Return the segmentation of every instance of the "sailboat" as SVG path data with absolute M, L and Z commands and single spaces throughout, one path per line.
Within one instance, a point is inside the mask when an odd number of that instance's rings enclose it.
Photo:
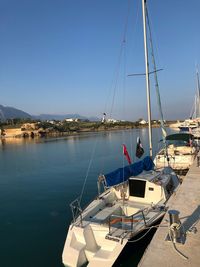
M 197 70 L 197 95 L 195 98 L 194 112 L 190 119 L 184 121 L 179 127 L 180 131 L 179 133 L 171 134 L 165 137 L 165 146 L 159 150 L 154 160 L 154 163 L 157 168 L 161 168 L 166 166 L 170 166 L 175 170 L 177 174 L 185 175 L 194 161 L 196 157 L 199 150 L 198 143 L 198 133 L 200 135 L 200 131 L 198 119 L 200 115 L 200 103 L 199 99 L 200 95 L 199 75 Z
M 197 85 L 195 97 L 194 104 L 192 108 L 192 111 L 190 115 L 190 118 L 185 120 L 178 128 L 179 128 L 181 132 L 188 132 L 192 133 L 195 137 L 199 135 L 200 138 L 200 89 L 199 74 L 197 69 L 196 73 Z
M 184 122 L 180 124 L 181 125 L 177 127 L 181 130 L 179 131 L 186 131 L 190 132 L 188 131 L 196 129 L 199 125 L 198 122 L 193 119 L 187 119 L 185 120 L 184 121 Z
M 177 174 L 185 175 L 194 161 L 197 155 L 199 149 L 195 141 L 194 142 L 194 137 L 192 134 L 188 133 L 174 133 L 176 134 L 171 134 L 167 136 L 166 137 L 166 143 L 165 147 L 160 149 L 160 150 L 157 154 L 154 160 L 154 163 L 157 168 L 162 168 L 166 166 L 169 166 L 175 170 Z
M 149 139 L 150 155 L 140 161 L 118 169 L 110 173 L 104 175 L 100 175 L 98 179 L 99 189 L 102 184 L 104 190 L 82 210 L 79 197 L 70 204 L 73 216 L 73 220 L 69 227 L 62 255 L 62 261 L 65 266 L 77 267 L 86 266 L 90 267 L 94 266 L 96 267 L 101 266 L 108 267 L 113 265 L 123 249 L 130 240 L 137 238 L 138 234 L 148 229 L 162 218 L 166 212 L 167 208 L 167 202 L 179 185 L 179 180 L 173 170 L 169 167 L 158 170 L 154 169 L 154 165 L 152 160 L 151 117 L 149 82 L 148 57 L 146 38 L 146 0 L 142 0 L 144 36 L 146 76 L 146 81 L 148 105 Z
M 194 122 L 196 127 L 190 128 L 189 127 L 189 131 L 193 134 L 195 139 L 198 144 L 200 143 L 200 89 L 199 74 L 198 69 L 196 73 L 197 77 L 197 91 L 195 97 L 195 103 L 194 107 L 195 105 L 193 116 L 193 124 Z

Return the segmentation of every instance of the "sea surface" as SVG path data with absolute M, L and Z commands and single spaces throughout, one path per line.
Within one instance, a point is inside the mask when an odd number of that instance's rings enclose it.
M 126 159 L 123 155 L 122 150 L 122 144 L 126 144 L 129 153 L 133 161 L 136 161 L 135 153 L 137 136 L 139 136 L 145 151 L 145 155 L 148 155 L 148 130 L 145 128 L 122 131 L 118 131 L 95 133 L 72 136 L 67 138 L 41 139 L 11 139 L 0 141 L 0 266 L 5 267 L 62 267 L 62 252 L 69 225 L 72 219 L 71 211 L 69 205 L 83 190 L 83 206 L 95 196 L 97 195 L 97 179 L 99 174 L 104 174 L 122 166 L 127 165 Z M 144 246 L 134 253 L 134 259 L 130 258 L 119 263 L 119 266 L 134 266 L 135 257 L 140 257 L 146 247 Z M 158 144 L 161 137 L 161 131 L 158 127 L 153 130 L 153 141 L 154 155 L 158 149 Z

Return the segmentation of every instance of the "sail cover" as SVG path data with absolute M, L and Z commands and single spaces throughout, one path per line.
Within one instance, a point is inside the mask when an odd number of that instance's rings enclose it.
M 189 140 L 195 139 L 194 138 L 194 136 L 192 134 L 188 133 L 177 133 L 169 135 L 166 137 L 166 140 L 174 140 L 172 141 L 179 140 L 189 142 Z
M 119 168 L 112 172 L 105 175 L 104 175 L 106 180 L 106 184 L 108 187 L 116 185 L 121 183 L 125 181 L 131 176 L 136 176 L 140 174 L 143 170 L 148 171 L 153 169 L 154 167 L 154 165 L 152 159 L 148 156 L 147 156 L 142 160 L 137 162 L 130 165 L 126 166 L 122 168 Z

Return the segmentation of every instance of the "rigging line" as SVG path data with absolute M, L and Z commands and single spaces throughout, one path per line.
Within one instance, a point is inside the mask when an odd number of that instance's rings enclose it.
M 134 159 L 133 154 L 134 156 L 133 151 L 133 130 L 131 130 L 129 131 L 130 145 L 130 153 L 132 161 L 133 163 L 134 161 Z
M 82 198 L 85 188 L 86 184 L 90 169 L 91 169 L 91 167 L 94 157 L 94 153 L 95 153 L 98 140 L 98 138 L 97 136 L 93 147 L 93 149 L 91 155 L 91 156 L 87 170 L 86 174 L 82 188 L 80 196 L 80 200 L 79 202 L 81 205 Z
M 126 88 L 127 90 L 126 85 L 126 81 L 127 77 L 126 72 L 127 66 L 126 61 L 127 63 L 126 47 L 124 42 L 124 61 L 123 78 L 123 101 L 122 114 L 124 119 L 125 119 L 127 114 L 126 113 L 126 91 L 127 93 Z M 122 132 L 122 136 L 123 144 L 127 143 L 125 141 L 125 135 L 129 134 L 123 130 Z M 125 165 L 124 154 L 123 157 L 123 168 Z M 123 169 L 123 182 L 124 180 L 124 167 Z M 130 141 L 129 145 L 131 143 L 131 139 L 130 137 Z M 132 161 L 132 156 L 131 158 L 131 163 Z M 129 149 L 128 150 L 129 152 Z M 124 205 L 124 202 L 123 203 Z
M 123 57 L 124 58 L 123 61 L 124 62 L 123 69 L 123 79 L 122 83 L 123 81 L 122 88 L 122 112 L 123 120 L 126 116 L 125 104 L 126 96 L 126 45 L 124 42 Z M 124 144 L 125 142 L 125 134 L 123 130 L 122 132 L 122 140 Z M 124 168 L 124 165 L 123 166 Z
M 124 58 L 123 62 L 124 61 L 123 76 L 123 91 L 122 89 L 123 94 L 122 113 L 124 118 L 125 118 L 126 112 L 125 106 L 126 94 L 126 46 L 124 42 L 124 47 L 123 52 Z
M 196 72 L 197 72 L 197 100 L 198 108 L 197 106 L 198 112 L 197 118 L 198 117 L 200 116 L 200 88 L 199 75 L 198 68 Z
M 135 7 L 136 12 L 136 16 L 133 16 L 134 20 L 133 21 L 134 27 L 131 27 L 132 31 L 132 35 L 131 33 L 132 38 L 131 42 L 128 43 L 134 42 L 131 45 L 131 49 L 132 55 L 130 55 L 131 58 L 135 58 L 134 57 L 133 51 L 135 51 L 136 41 L 134 39 L 136 32 L 137 28 L 138 29 L 140 28 L 136 26 L 139 24 L 139 17 L 140 5 L 140 1 L 142 0 L 138 0 L 137 5 L 136 9 Z
M 155 27 L 154 27 L 152 19 L 149 19 L 149 20 L 151 23 L 151 27 L 152 31 L 150 32 L 153 32 L 154 40 L 154 45 L 156 52 L 158 65 L 163 65 L 162 62 L 162 61 L 159 55 L 160 55 L 159 42 L 157 41 L 158 39 L 156 34 Z M 153 17 L 151 15 L 148 9 L 148 17 L 151 18 Z
M 192 106 L 190 113 L 190 118 L 194 118 L 195 115 L 196 117 L 195 110 L 196 100 L 196 96 L 195 94 L 195 99 Z
M 118 59 L 118 61 L 115 74 L 115 82 L 113 82 L 114 84 L 114 89 L 112 101 L 111 106 L 110 115 L 110 119 L 111 117 L 111 115 L 113 111 L 113 108 L 115 99 L 117 84 L 119 76 L 119 73 L 121 61 L 124 45 L 126 41 L 126 37 L 127 33 L 128 23 L 130 11 L 130 0 L 128 2 L 128 8 L 126 18 L 123 34 L 122 41 L 120 47 L 120 51 Z
M 124 61 L 123 68 L 123 78 L 122 83 L 123 81 L 122 88 L 122 115 L 124 119 L 126 116 L 125 104 L 126 96 L 126 44 L 124 41 L 123 57 L 123 63 Z M 124 155 L 122 155 L 123 157 L 123 163 L 122 161 L 123 165 L 122 164 L 123 168 L 123 183 L 124 181 L 124 176 L 125 178 L 124 169 L 125 163 L 125 159 Z M 125 132 L 123 129 L 122 134 L 122 140 L 123 144 L 127 143 L 125 141 Z M 124 206 L 124 202 L 123 200 L 123 204 Z M 124 154 L 123 152 L 122 154 Z M 124 192 L 123 193 L 124 195 Z
M 158 80 L 156 70 L 156 64 L 154 54 L 152 38 L 152 36 L 151 31 L 149 18 L 147 6 L 146 4 L 146 11 L 147 23 L 149 31 L 149 36 L 151 51 L 152 60 L 153 64 L 154 72 L 155 85 L 156 89 L 157 99 L 159 110 L 161 118 L 161 125 L 162 133 L 164 142 L 165 144 L 166 130 L 164 124 L 163 114 L 162 109 L 161 99 L 160 96 Z
M 127 114 L 126 105 L 125 106 L 126 101 L 126 97 L 127 89 L 126 84 L 127 74 L 127 53 L 126 38 L 128 27 L 128 19 L 130 15 L 128 14 L 125 27 L 124 34 L 123 42 L 124 46 L 123 49 L 124 62 L 123 85 L 123 108 L 122 113 L 124 118 L 125 118 Z M 131 132 L 129 132 L 129 136 L 130 138 L 129 142 L 130 148 L 131 158 L 133 161 L 133 149 L 132 138 Z M 139 5 L 138 3 L 137 11 L 136 22 L 135 24 L 137 24 L 139 11 Z M 123 143 L 125 143 L 125 134 L 124 130 L 122 135 Z M 123 156 L 123 167 L 125 166 L 125 162 L 124 155 Z M 129 5 L 128 12 L 130 12 L 130 2 L 129 0 Z M 134 32 L 136 31 L 136 27 L 134 27 Z
M 197 118 L 198 117 L 197 113 L 198 114 L 197 110 L 198 102 L 198 98 L 197 94 L 195 94 L 195 98 L 193 106 L 194 106 L 193 118 Z M 190 115 L 190 117 L 191 117 L 191 116 Z
M 123 52 L 124 56 L 124 68 L 123 72 L 124 70 L 123 77 L 123 91 L 122 89 L 123 94 L 122 107 L 122 113 L 124 117 L 125 115 L 125 94 L 126 82 L 125 77 L 126 79 L 126 51 L 125 49 L 126 47 L 124 42 L 124 51 L 123 49 L 124 53 Z M 125 144 L 125 134 L 123 130 L 122 133 L 122 143 Z M 124 155 L 122 155 L 123 157 L 123 166 L 122 164 L 123 168 L 125 166 Z M 123 182 L 124 180 L 124 168 L 123 170 Z

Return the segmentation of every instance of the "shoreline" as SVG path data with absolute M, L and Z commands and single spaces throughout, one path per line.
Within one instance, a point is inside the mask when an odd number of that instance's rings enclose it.
M 50 140 L 61 139 L 65 138 L 83 136 L 101 133 L 104 132 L 106 133 L 116 131 L 124 131 L 134 129 L 144 129 L 148 128 L 148 123 L 142 124 L 135 122 L 101 123 L 97 122 L 80 122 L 64 123 L 58 122 L 55 124 L 51 124 L 47 122 L 39 123 L 33 123 L 27 123 L 15 125 L 16 126 L 10 125 L 1 127 L 0 132 L 1 143 L 16 143 L 21 142 L 25 140 L 36 140 L 37 142 L 48 139 Z M 168 121 L 165 126 L 174 130 L 178 130 L 177 125 L 174 121 Z M 152 128 L 160 128 L 161 126 L 157 120 L 152 123 Z
M 23 141 L 33 140 L 40 141 L 49 141 L 59 139 L 64 139 L 70 137 L 77 137 L 91 135 L 100 133 L 104 132 L 106 133 L 110 132 L 128 130 L 135 129 L 139 129 L 148 128 L 146 127 L 114 127 L 112 128 L 102 129 L 90 130 L 86 129 L 78 131 L 58 132 L 46 132 L 46 134 L 42 136 L 38 135 L 33 136 L 35 137 L 27 136 L 23 136 L 23 132 L 20 136 L 19 134 L 15 135 L 4 136 L 0 138 L 0 139 L 2 143 L 8 141 L 15 143 L 16 140 L 16 143 Z
M 106 133 L 119 131 L 123 131 L 135 129 L 136 130 L 149 128 L 148 127 L 147 125 L 143 126 L 135 127 L 129 126 L 113 127 L 97 129 L 94 130 L 90 129 L 83 129 L 78 131 L 58 132 L 54 131 L 52 132 L 48 132 L 43 136 L 35 135 L 34 137 L 28 136 L 17 135 L 9 136 L 4 136 L 0 138 L 1 142 L 0 142 L 2 145 L 7 143 L 18 143 L 30 141 L 35 141 L 36 143 L 45 142 L 49 142 L 53 141 L 66 139 L 71 138 L 85 137 L 98 134 L 101 133 Z M 155 125 L 151 128 L 160 128 L 160 125 Z M 166 126 L 169 127 L 170 129 L 170 126 Z

